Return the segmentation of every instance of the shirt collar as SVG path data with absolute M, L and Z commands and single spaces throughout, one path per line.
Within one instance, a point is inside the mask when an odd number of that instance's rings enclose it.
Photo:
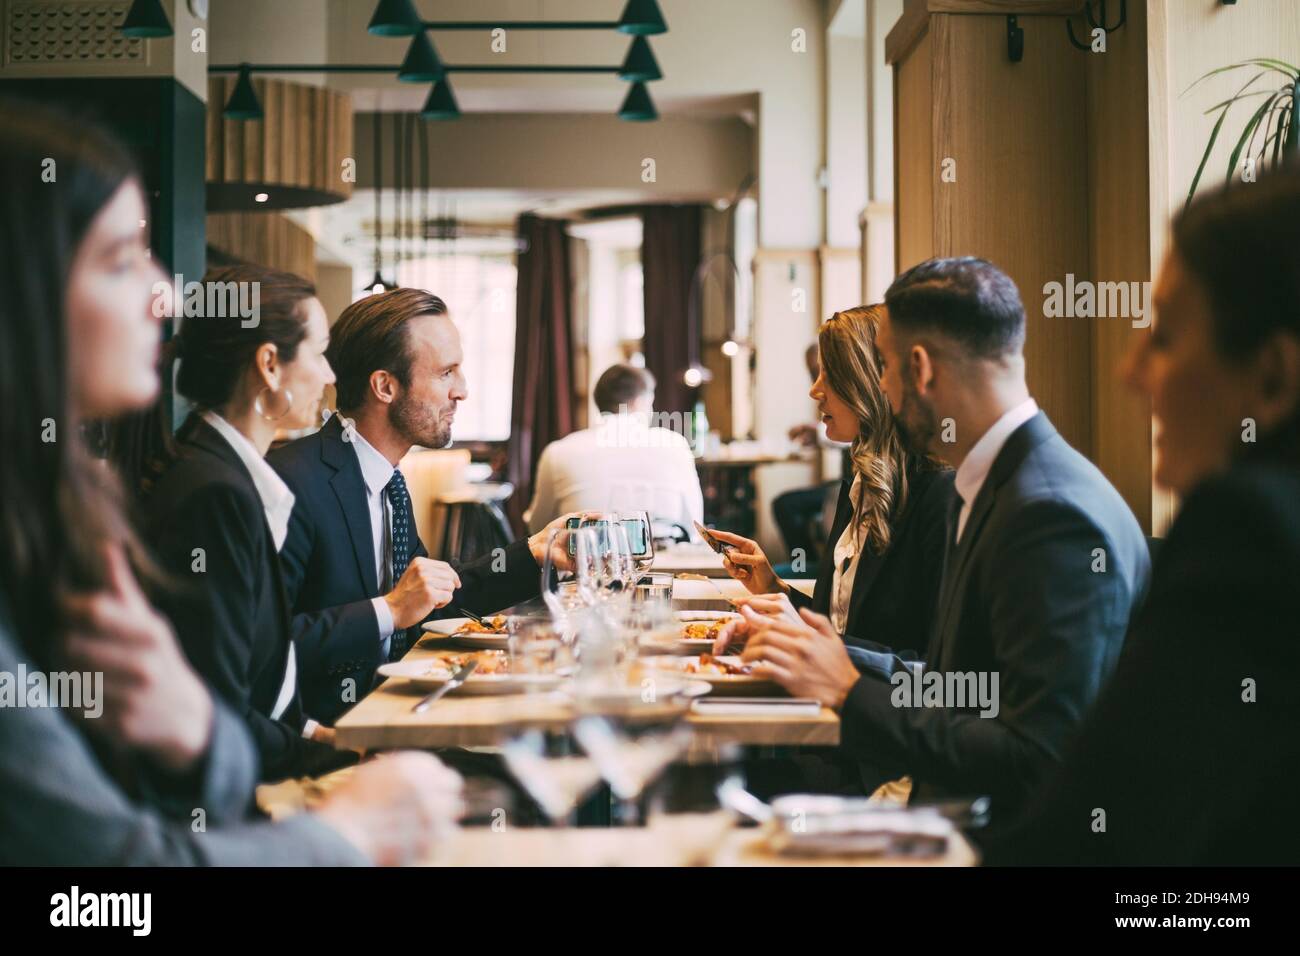
M 288 486 L 258 452 L 256 448 L 246 436 L 217 413 L 210 410 L 203 413 L 202 417 L 233 449 L 249 473 L 260 500 L 278 550 L 282 546 L 287 534 L 288 524 L 295 500 L 295 496 Z
M 964 505 L 971 505 L 982 487 L 992 466 L 1003 446 L 1014 431 L 1038 413 L 1038 407 L 1035 400 L 1031 397 L 1003 414 L 974 445 L 957 470 L 955 477 L 955 488 Z
M 356 451 L 364 482 L 370 495 L 381 494 L 392 478 L 395 467 L 354 428 L 352 432 L 352 443 Z

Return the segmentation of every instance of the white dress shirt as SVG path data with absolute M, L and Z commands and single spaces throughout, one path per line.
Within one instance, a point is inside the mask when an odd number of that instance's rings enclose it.
M 385 575 L 385 568 L 390 556 L 385 553 L 384 530 L 386 522 L 391 523 L 391 508 L 385 489 L 397 469 L 356 430 L 352 428 L 351 433 L 366 490 L 376 565 L 376 581 L 382 586 Z M 390 608 L 382 594 L 372 600 L 378 624 L 378 630 L 385 659 L 387 657 L 395 625 Z
M 835 546 L 833 553 L 834 568 L 830 608 L 830 617 L 834 630 L 842 635 L 846 631 L 847 616 L 859 563 L 861 547 L 862 527 L 855 521 L 858 502 L 862 492 L 860 475 L 855 475 L 850 490 L 850 504 L 852 509 L 849 520 Z
M 962 501 L 955 541 L 960 540 L 974 501 L 986 479 L 992 465 L 1004 445 L 1013 432 L 1037 414 L 1039 410 L 1034 398 L 1029 398 L 1002 415 L 973 446 L 957 470 L 955 476 L 955 488 Z
M 266 462 L 249 439 L 221 416 L 212 411 L 205 411 L 202 417 L 231 447 L 249 472 L 263 507 L 265 518 L 278 552 L 285 540 L 295 497 L 285 482 Z M 276 702 L 270 714 L 271 719 L 279 720 L 291 703 L 296 689 L 296 657 L 294 644 L 290 641 L 286 658 L 286 668 Z M 303 735 L 310 737 L 316 723 L 309 720 L 303 730 Z
M 694 457 L 687 439 L 671 429 L 650 426 L 646 415 L 636 413 L 606 414 L 597 425 L 570 434 L 546 446 L 539 460 L 533 500 L 525 517 L 531 532 L 536 533 L 560 515 L 579 510 L 616 511 L 644 510 L 654 517 L 672 520 L 693 534 L 692 521 L 703 522 L 703 499 Z

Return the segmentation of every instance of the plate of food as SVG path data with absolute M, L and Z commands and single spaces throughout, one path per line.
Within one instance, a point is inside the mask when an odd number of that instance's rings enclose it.
M 454 639 L 456 643 L 480 649 L 506 650 L 508 635 L 507 619 L 503 614 L 490 617 L 484 617 L 481 623 L 472 619 L 463 617 L 439 619 L 427 622 L 423 625 L 423 630 L 433 637 Z
M 381 676 L 409 681 L 418 690 L 434 690 L 450 680 L 455 672 L 471 660 L 477 660 L 477 666 L 462 686 L 450 692 L 454 694 L 483 695 L 520 693 L 532 690 L 554 690 L 565 682 L 565 674 L 517 674 L 512 672 L 510 658 L 505 652 L 488 650 L 388 663 L 381 666 L 377 671 Z
M 680 677 L 706 681 L 716 690 L 724 690 L 729 693 L 741 693 L 760 692 L 781 694 L 781 689 L 771 678 L 755 675 L 751 664 L 744 663 L 738 655 L 724 655 L 716 656 L 710 653 L 702 653 L 683 656 L 646 657 L 641 661 L 645 666 L 668 671 Z

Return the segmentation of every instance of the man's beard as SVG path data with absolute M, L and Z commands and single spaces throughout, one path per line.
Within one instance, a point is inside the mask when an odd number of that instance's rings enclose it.
M 903 387 L 903 399 L 901 407 L 895 416 L 895 427 L 904 446 L 913 455 L 924 456 L 932 453 L 934 440 L 939 431 L 938 424 L 933 408 L 918 395 L 912 383 L 905 381 Z
M 437 449 L 444 447 L 451 441 L 451 426 L 449 421 L 444 421 L 435 407 L 429 404 L 416 401 L 408 390 L 403 390 L 402 394 L 389 407 L 389 421 L 397 433 L 411 445 Z

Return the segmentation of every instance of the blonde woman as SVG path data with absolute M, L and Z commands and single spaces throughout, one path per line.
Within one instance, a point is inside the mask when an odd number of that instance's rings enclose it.
M 778 613 L 802 607 L 827 615 L 850 646 L 857 645 L 865 653 L 853 655 L 857 664 L 888 670 L 897 658 L 922 658 L 935 608 L 945 546 L 947 513 L 952 496 L 952 472 L 931 459 L 914 456 L 903 448 L 888 398 L 880 386 L 881 358 L 875 338 L 884 305 L 869 305 L 838 312 L 822 325 L 819 335 L 820 371 L 810 390 L 830 440 L 851 442 L 852 473 L 844 478 L 835 517 L 812 598 L 782 582 L 756 541 L 719 530 L 716 536 L 738 548 L 727 557 L 726 570 L 756 596 L 744 602 L 761 612 Z M 718 643 L 744 638 L 746 625 L 738 621 Z

